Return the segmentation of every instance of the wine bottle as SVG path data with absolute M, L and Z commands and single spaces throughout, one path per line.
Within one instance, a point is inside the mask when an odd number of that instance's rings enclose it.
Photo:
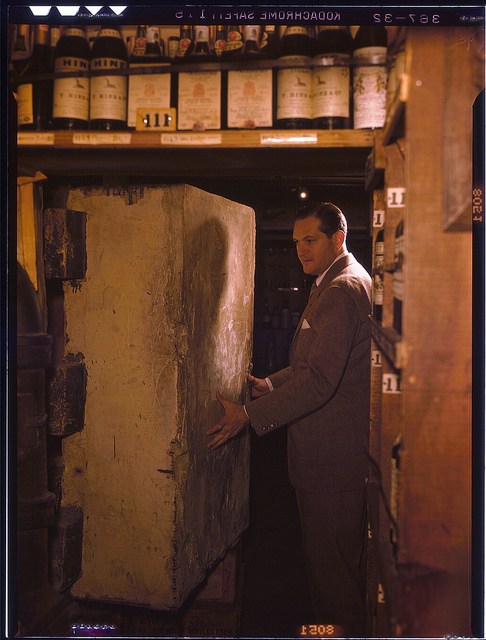
M 143 58 L 145 54 L 147 43 L 147 25 L 138 25 L 132 52 L 131 51 L 130 58 L 130 64 L 135 63 Z
M 402 312 L 403 290 L 403 243 L 404 239 L 403 232 L 403 220 L 400 220 L 396 228 L 394 247 L 394 257 L 395 269 L 393 275 L 393 327 L 397 333 L 402 334 Z
M 69 26 L 64 29 L 55 49 L 54 56 L 54 71 L 56 75 L 54 80 L 52 122 L 52 128 L 57 129 L 87 129 L 89 125 L 89 106 L 90 92 L 89 67 L 90 53 L 88 41 L 83 28 Z M 63 77 L 64 74 L 70 74 L 69 77 Z
M 187 61 L 197 63 L 216 61 L 216 56 L 210 45 L 210 39 L 209 26 L 194 26 L 194 44 L 191 51 L 187 55 Z
M 279 57 L 297 56 L 298 57 L 312 57 L 312 41 L 306 26 L 288 26 L 285 30 L 280 43 Z
M 165 64 L 169 64 L 169 59 L 165 55 L 164 44 L 160 37 L 159 26 L 143 25 L 139 25 L 133 49 L 129 60 L 130 66 L 134 65 L 145 66 Z
M 241 56 L 242 59 L 247 61 L 254 60 L 261 58 L 260 48 L 258 43 L 259 37 L 259 27 L 255 25 L 245 25 L 243 28 L 243 37 L 244 43 Z
M 175 58 L 175 62 L 182 62 L 187 60 L 188 54 L 192 51 L 193 45 L 193 33 L 192 26 L 188 25 L 180 27 L 180 33 L 179 46 Z
M 18 81 L 28 63 L 32 53 L 30 44 L 31 33 L 29 25 L 20 24 L 16 26 L 16 35 L 11 57 L 12 68 L 11 69 L 12 81 Z
M 279 45 L 278 35 L 278 31 L 275 25 L 264 25 L 260 45 L 260 51 L 262 58 L 269 59 L 274 59 L 278 57 Z
M 384 287 L 383 267 L 384 263 L 384 230 L 380 229 L 376 235 L 374 251 L 374 266 L 373 289 L 373 316 L 377 322 L 382 322 L 383 301 Z
M 160 39 L 159 26 L 138 26 L 137 35 L 132 53 L 129 61 L 130 71 L 143 67 L 143 73 L 130 73 L 128 85 L 128 102 L 127 125 L 132 128 L 137 125 L 137 109 L 165 109 L 170 107 L 171 81 L 171 73 L 159 73 L 155 68 L 153 73 L 148 72 L 150 67 L 169 66 L 170 62 L 168 58 L 164 56 L 163 43 Z
M 327 129 L 341 129 L 350 127 L 350 67 L 352 48 L 352 40 L 346 27 L 323 26 L 319 28 L 315 48 L 315 55 L 313 61 L 313 127 Z
M 123 75 L 110 73 L 114 70 L 121 70 L 128 66 L 128 55 L 126 46 L 117 27 L 109 27 L 102 27 L 93 45 L 91 56 L 91 71 L 90 116 L 90 128 L 97 130 L 118 130 L 126 128 L 127 122 L 127 77 Z
M 217 25 L 216 28 L 214 43 L 214 51 L 218 59 L 222 59 L 227 43 L 227 30 L 225 25 Z
M 34 29 L 34 44 L 31 58 L 23 76 L 29 78 L 28 82 L 20 82 L 17 89 L 18 93 L 18 129 L 27 129 L 41 131 L 49 128 L 52 114 L 53 79 L 42 77 L 52 72 L 51 63 L 51 55 L 48 25 L 36 25 Z
M 386 116 L 386 96 L 387 74 L 386 66 L 387 58 L 387 35 L 386 28 L 380 25 L 361 26 L 356 33 L 354 42 L 353 61 L 354 66 L 353 79 L 354 129 L 370 128 L 371 129 L 383 127 Z
M 180 37 L 178 36 L 173 35 L 169 36 L 168 41 L 167 51 L 170 61 L 175 61 L 175 60 L 179 46 L 180 41 Z
M 228 29 L 227 42 L 225 50 L 223 54 L 223 59 L 229 61 L 234 61 L 239 59 L 241 55 L 243 48 L 244 43 L 243 41 L 243 37 L 240 26 L 229 26 Z
M 312 127 L 312 70 L 310 66 L 312 51 L 312 43 L 306 27 L 292 26 L 286 28 L 280 44 L 279 66 L 277 70 L 277 97 L 276 128 L 299 129 Z
M 60 37 L 60 27 L 57 25 L 51 25 L 50 28 L 50 68 L 54 71 L 54 57 L 55 47 L 56 47 Z

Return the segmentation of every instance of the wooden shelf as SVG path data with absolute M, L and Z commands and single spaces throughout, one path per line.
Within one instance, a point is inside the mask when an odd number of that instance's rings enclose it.
M 374 132 L 366 130 L 287 130 L 259 129 L 194 132 L 170 131 L 157 133 L 151 132 L 129 131 L 108 132 L 80 131 L 19 132 L 17 154 L 20 171 L 40 170 L 47 175 L 166 175 L 290 175 L 342 177 L 364 179 L 365 161 L 374 142 Z
M 74 148 L 78 150 L 85 147 L 132 149 L 139 148 L 215 147 L 234 148 L 264 148 L 269 147 L 290 148 L 334 147 L 354 148 L 359 147 L 368 148 L 374 145 L 374 133 L 368 130 L 287 130 L 259 129 L 257 130 L 232 130 L 199 132 L 169 131 L 154 132 L 130 131 L 99 132 L 95 131 L 70 131 L 18 132 L 18 143 L 20 147 L 34 147 Z
M 403 137 L 404 133 L 404 122 L 405 106 L 408 99 L 410 84 L 410 75 L 405 73 L 400 76 L 396 93 L 392 100 L 387 114 L 383 132 L 383 144 L 388 146 L 395 138 Z
M 383 183 L 386 164 L 383 143 L 383 130 L 377 130 L 375 133 L 375 137 L 374 144 L 370 153 L 367 158 L 365 168 L 365 186 L 366 190 L 371 191 L 375 189 Z
M 406 357 L 401 335 L 396 332 L 392 327 L 383 326 L 370 316 L 371 330 L 372 337 L 375 342 L 383 353 L 388 359 L 395 369 L 400 369 L 405 365 Z

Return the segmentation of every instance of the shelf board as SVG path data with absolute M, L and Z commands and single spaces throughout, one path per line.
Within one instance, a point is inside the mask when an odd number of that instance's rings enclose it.
M 195 132 L 175 131 L 157 132 L 127 131 L 106 132 L 82 131 L 18 132 L 18 147 L 70 148 L 79 150 L 86 147 L 132 149 L 157 148 L 193 148 L 208 147 L 231 148 L 265 148 L 269 147 L 288 148 L 336 147 L 351 148 L 369 148 L 374 145 L 374 132 L 367 130 L 287 130 L 260 129 L 256 130 L 232 130 Z
M 229 130 L 197 132 L 172 131 L 163 133 L 132 131 L 105 132 L 81 131 L 19 132 L 17 151 L 19 170 L 29 171 L 34 167 L 47 175 L 155 175 L 159 176 L 198 175 L 287 175 L 349 177 L 364 180 L 365 161 L 374 143 L 374 132 L 367 130 L 287 130 L 259 129 L 255 130 Z

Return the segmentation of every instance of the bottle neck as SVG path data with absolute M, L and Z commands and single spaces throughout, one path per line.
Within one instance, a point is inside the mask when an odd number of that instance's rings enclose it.
M 41 45 L 50 46 L 49 29 L 49 25 L 36 25 L 35 29 L 34 38 L 34 45 Z

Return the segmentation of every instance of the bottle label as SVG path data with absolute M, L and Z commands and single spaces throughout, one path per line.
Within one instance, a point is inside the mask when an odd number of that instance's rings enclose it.
M 382 278 L 377 274 L 374 279 L 373 296 L 373 301 L 375 305 L 383 305 L 384 293 L 384 284 Z
M 376 242 L 375 245 L 375 267 L 378 268 L 384 264 L 384 242 L 382 241 L 380 242 Z
M 243 27 L 244 39 L 247 40 L 252 40 L 257 41 L 258 37 L 259 27 L 255 25 L 246 25 Z
M 387 47 L 374 47 L 365 47 L 357 49 L 353 52 L 353 58 L 358 64 L 362 64 L 362 62 L 365 62 L 373 64 L 386 64 L 387 54 Z
M 55 73 L 71 73 L 77 71 L 89 71 L 89 61 L 85 59 L 81 58 L 71 57 L 59 57 L 55 59 L 54 68 Z
M 195 41 L 198 42 L 208 42 L 209 40 L 209 26 L 198 26 L 196 27 L 195 28 Z
M 354 69 L 353 87 L 354 109 L 354 129 L 373 128 L 380 128 L 384 126 L 386 115 L 386 84 L 387 76 L 385 66 L 359 66 Z
M 306 27 L 298 26 L 288 26 L 285 31 L 284 36 L 299 35 L 303 35 L 307 36 L 308 32 Z
M 99 33 L 98 37 L 112 37 L 120 39 L 122 38 L 120 33 L 117 29 L 103 28 L 102 28 Z
M 313 117 L 315 118 L 331 116 L 349 118 L 349 110 L 350 76 L 349 67 L 331 67 L 314 67 L 313 72 Z
M 221 128 L 221 71 L 211 71 L 207 72 L 179 72 L 178 119 L 177 129 L 184 130 L 202 131 Z
M 135 41 L 134 47 L 132 52 L 133 56 L 142 56 L 145 54 L 147 42 L 146 38 L 142 37 L 137 37 Z
M 263 70 L 240 70 L 228 71 L 227 128 L 246 128 L 271 127 L 273 123 L 272 116 L 272 69 Z
M 73 118 L 87 121 L 89 112 L 89 93 L 90 83 L 88 78 L 79 77 L 69 78 L 58 78 L 54 80 L 53 103 L 53 118 Z
M 230 30 L 228 33 L 228 38 L 226 46 L 226 51 L 236 51 L 243 48 L 243 40 L 242 35 L 239 31 L 235 30 Z
M 173 59 L 176 57 L 178 51 L 179 45 L 179 39 L 175 37 L 170 37 L 168 41 L 168 53 L 170 58 Z
M 65 36 L 73 36 L 85 38 L 86 36 L 85 32 L 82 28 L 72 27 L 65 27 L 63 30 L 62 35 Z
M 227 42 L 225 39 L 216 39 L 214 43 L 214 50 L 217 56 L 221 56 L 223 52 L 224 52 L 226 48 Z
M 307 68 L 286 68 L 278 70 L 277 107 L 277 120 L 284 119 L 303 118 L 308 119 L 312 119 L 312 70 Z
M 17 93 L 17 101 L 18 125 L 32 124 L 34 122 L 33 109 L 33 85 L 29 83 L 30 84 L 23 84 L 18 86 Z
M 159 42 L 159 28 L 156 26 L 148 26 L 147 29 L 147 42 L 152 43 Z
M 190 38 L 181 38 L 178 44 L 177 57 L 180 58 L 185 56 L 187 52 L 190 47 L 192 42 Z
M 127 125 L 130 127 L 135 127 L 137 122 L 137 109 L 141 108 L 160 109 L 170 108 L 170 74 L 149 74 L 133 75 L 129 77 L 128 104 L 128 110 Z
M 90 120 L 100 119 L 105 120 L 113 120 L 126 121 L 127 113 L 127 78 L 123 76 L 95 76 L 91 78 L 90 105 Z
M 99 57 L 91 60 L 91 70 L 102 70 L 119 69 L 127 67 L 127 62 L 118 58 Z

